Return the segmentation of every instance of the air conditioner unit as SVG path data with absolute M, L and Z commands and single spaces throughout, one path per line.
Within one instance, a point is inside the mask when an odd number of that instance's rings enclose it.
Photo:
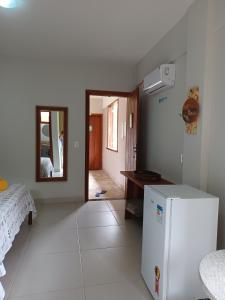
M 149 74 L 144 78 L 143 87 L 143 89 L 144 93 L 148 94 L 152 94 L 160 91 L 167 88 L 172 87 L 175 85 L 175 65 L 173 64 L 162 64 L 155 70 Z

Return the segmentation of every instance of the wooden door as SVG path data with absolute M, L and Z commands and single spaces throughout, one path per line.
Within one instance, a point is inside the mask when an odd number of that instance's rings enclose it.
M 126 147 L 126 170 L 128 171 L 132 171 L 137 170 L 139 165 L 138 159 L 138 150 L 139 144 L 138 146 L 139 138 L 139 88 L 136 88 L 130 95 L 127 99 L 127 118 Z
M 102 114 L 93 114 L 89 116 L 89 170 L 98 170 L 102 169 Z

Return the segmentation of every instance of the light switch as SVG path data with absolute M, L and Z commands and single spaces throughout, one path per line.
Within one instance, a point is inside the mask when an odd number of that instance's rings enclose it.
M 74 144 L 74 148 L 76 148 L 74 149 L 79 148 L 80 144 L 79 146 L 79 141 L 75 141 Z
M 183 153 L 181 153 L 180 156 L 180 162 L 182 166 L 183 164 Z

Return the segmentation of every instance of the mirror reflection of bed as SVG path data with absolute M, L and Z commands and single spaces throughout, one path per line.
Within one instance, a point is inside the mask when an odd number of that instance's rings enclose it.
M 41 160 L 40 165 L 41 165 L 40 169 L 41 177 L 63 177 L 63 136 L 64 132 L 63 128 L 64 120 L 64 113 L 61 111 L 41 111 L 41 121 L 40 128 L 41 136 L 40 147 L 41 157 L 40 155 Z
M 45 107 L 37 107 L 37 181 L 41 181 L 60 180 L 60 179 L 65 180 L 66 175 L 67 163 L 66 159 L 67 139 L 67 108 L 53 107 Z

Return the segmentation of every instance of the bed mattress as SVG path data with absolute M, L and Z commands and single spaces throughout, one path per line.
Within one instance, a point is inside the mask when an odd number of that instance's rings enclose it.
M 21 225 L 26 217 L 30 211 L 36 213 L 34 201 L 28 189 L 24 185 L 18 184 L 13 184 L 5 191 L 0 193 L 0 277 L 4 276 L 6 273 L 3 262 L 6 254 L 10 249 L 12 247 L 12 243 L 16 235 L 19 231 Z M 4 299 L 4 290 L 0 281 L 0 300 Z

